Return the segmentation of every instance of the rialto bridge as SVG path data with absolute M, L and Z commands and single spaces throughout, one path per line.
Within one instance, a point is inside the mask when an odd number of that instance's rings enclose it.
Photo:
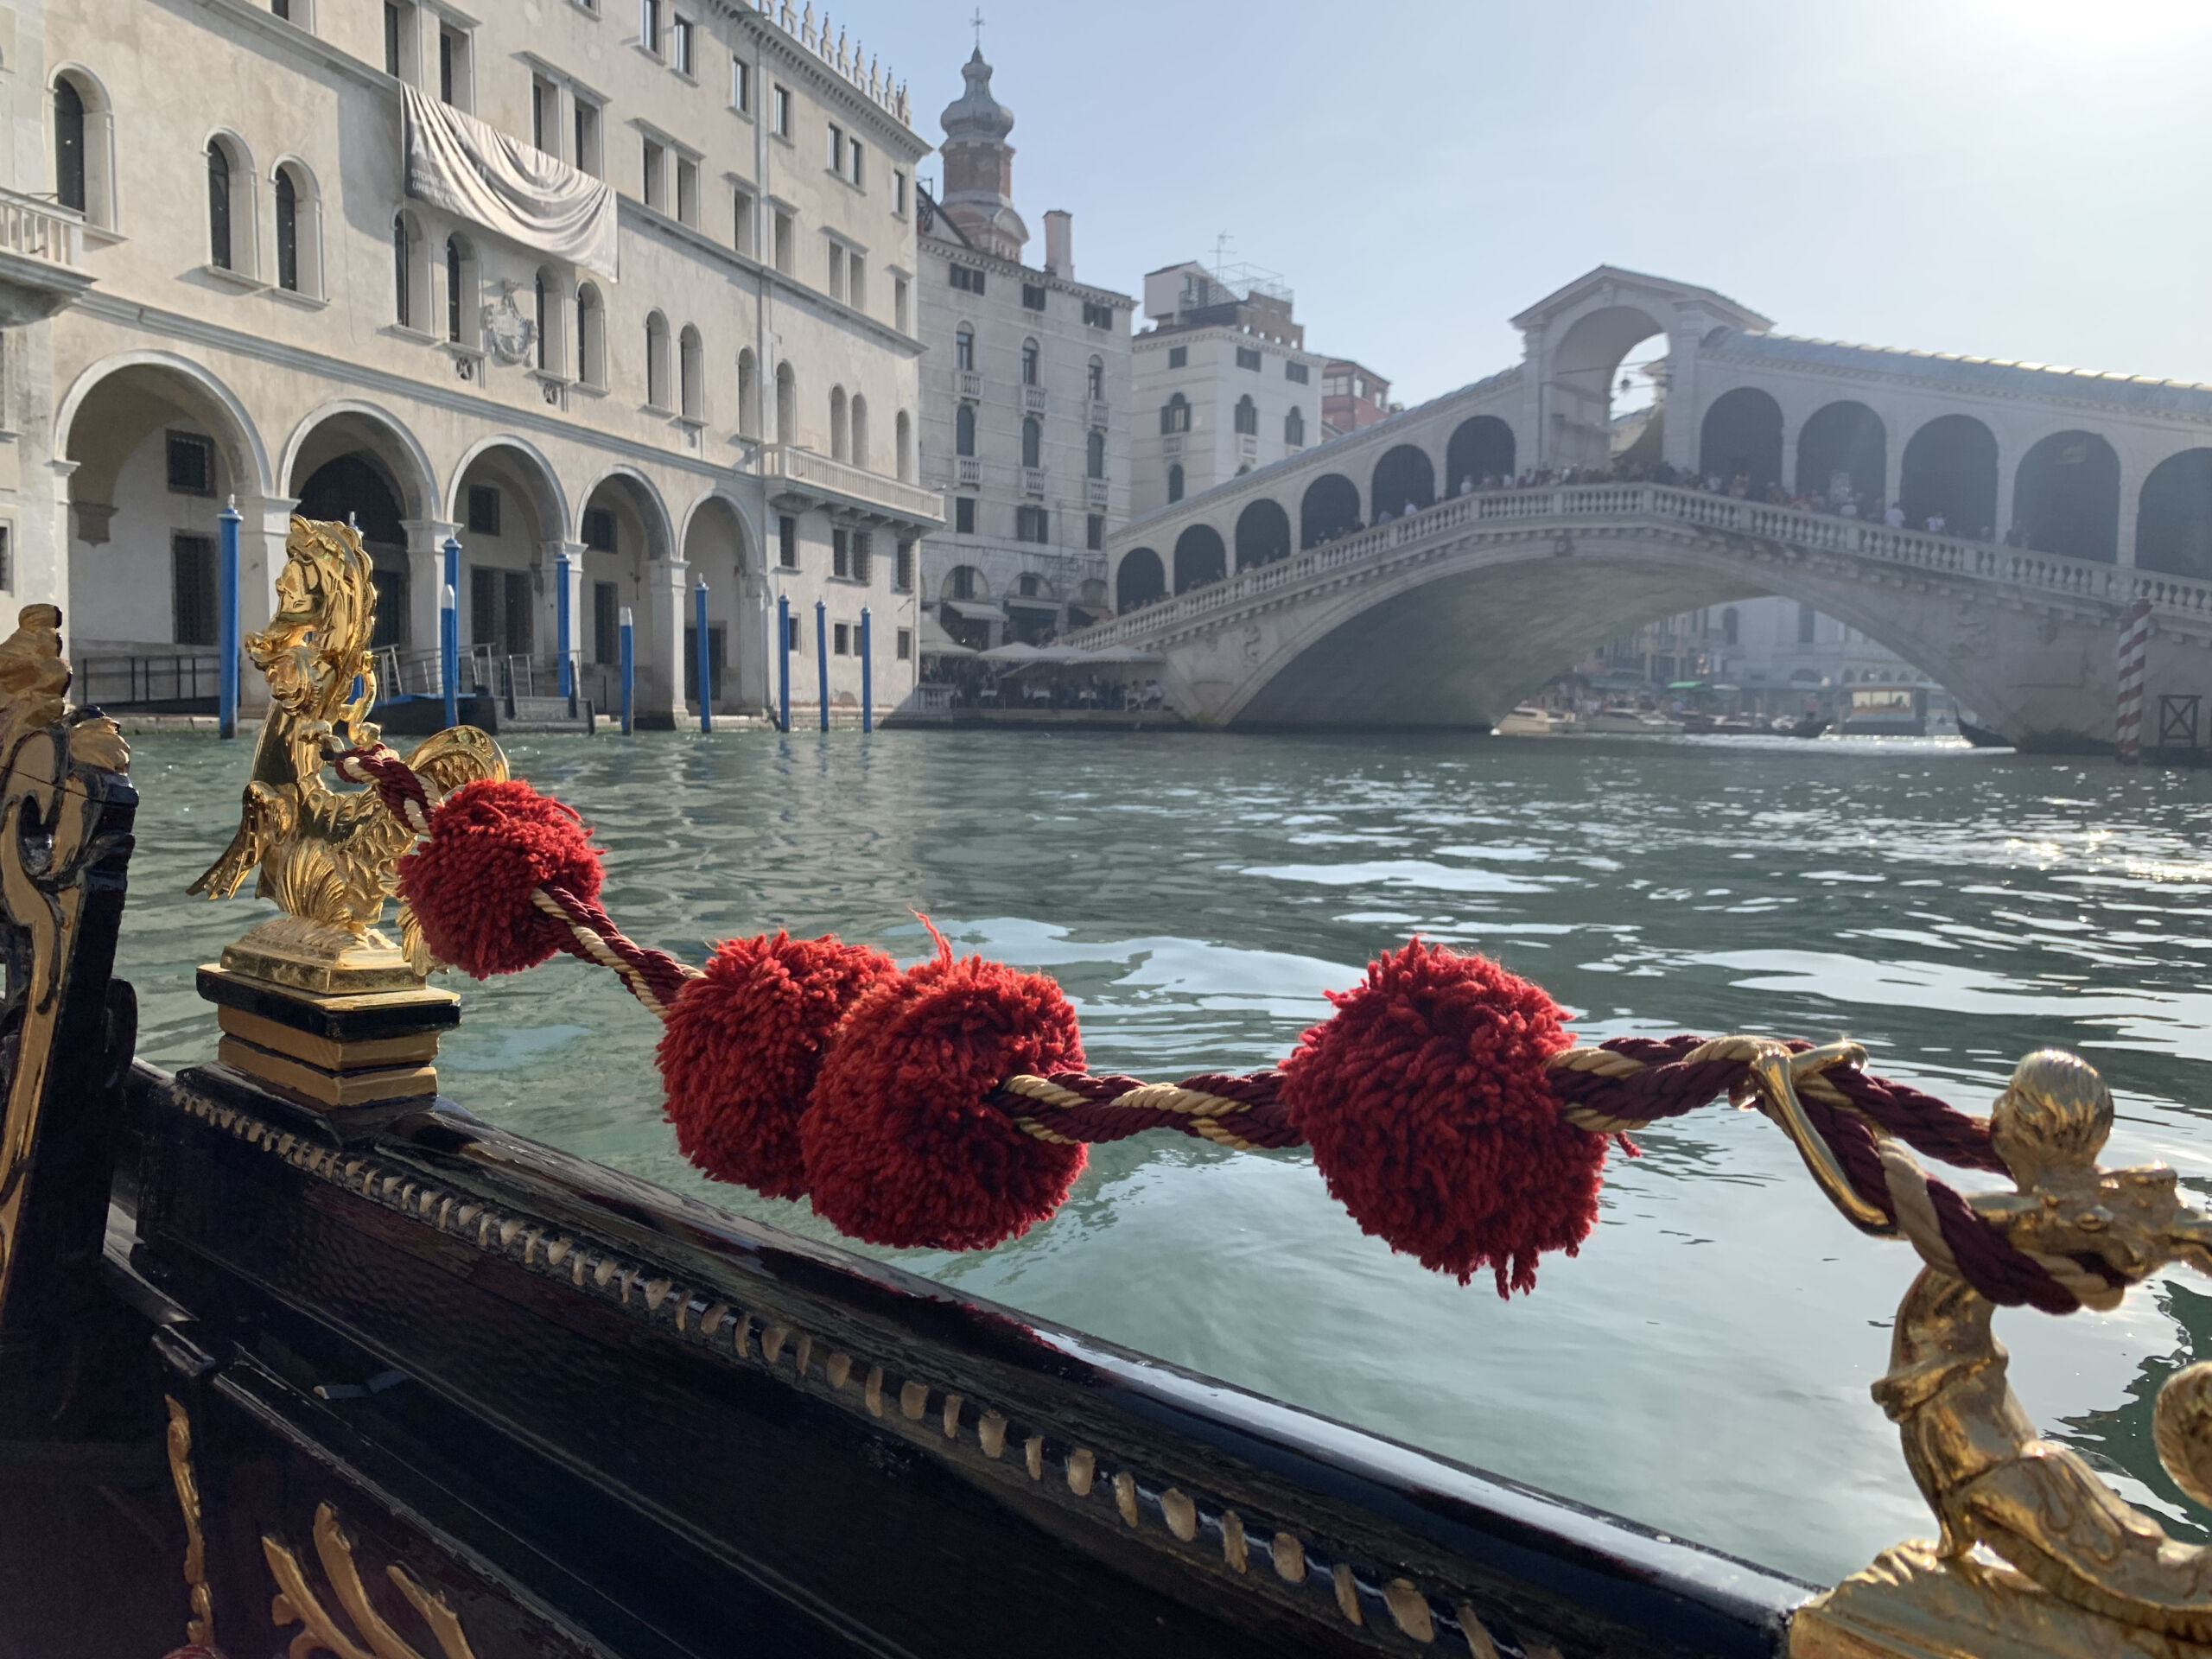
M 1515 318 L 1527 345 L 1521 365 L 1128 525 L 1109 540 L 1110 577 L 1122 615 L 1070 642 L 1157 650 L 1171 702 L 1205 723 L 1249 725 L 1473 725 L 1486 722 L 1595 645 L 1655 619 L 1755 594 L 1793 597 L 1858 628 L 1934 677 L 2011 738 L 2041 747 L 2092 747 L 2112 741 L 2120 620 L 2139 598 L 2153 610 L 2149 696 L 2212 690 L 2212 388 L 1772 336 L 1765 320 L 1710 290 L 1603 267 Z M 1663 334 L 1668 360 L 1663 412 L 1631 459 L 1642 473 L 1719 479 L 1742 495 L 1649 483 L 1529 483 L 1530 476 L 1613 465 L 1611 390 L 1631 348 Z M 1867 518 L 1768 503 L 1773 494 L 1855 503 Z M 1913 529 L 1882 522 L 1893 502 Z

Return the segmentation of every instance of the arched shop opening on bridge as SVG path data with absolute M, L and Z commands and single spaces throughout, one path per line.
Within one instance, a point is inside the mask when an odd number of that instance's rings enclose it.
M 1998 444 L 1990 429 L 1979 420 L 1965 415 L 1948 415 L 1931 419 L 1913 434 L 1902 455 L 1898 503 L 1910 527 L 1933 528 L 1938 521 L 1946 533 L 1988 541 L 1993 536 L 1999 483 Z
M 1446 493 L 1456 495 L 1472 488 L 1496 487 L 1512 482 L 1516 474 L 1516 443 L 1511 426 L 1495 416 L 1478 416 L 1463 422 L 1453 431 L 1446 448 Z
M 2006 537 L 2036 550 L 2107 563 L 2117 560 L 2120 499 L 2120 461 L 2110 443 L 2097 435 L 2075 429 L 2048 435 L 2032 447 L 2020 462 L 2015 480 L 2011 529 Z
M 1179 594 L 1221 581 L 1227 574 L 1226 551 L 1220 535 L 1209 525 L 1197 524 L 1185 530 L 1179 538 L 1174 550 L 1174 591 Z
M 1166 588 L 1164 567 L 1158 553 L 1149 547 L 1141 547 L 1131 550 L 1122 558 L 1116 574 L 1116 605 L 1118 612 L 1126 613 L 1155 602 L 1166 595 Z
M 1886 505 L 1888 448 L 1886 430 L 1880 417 L 1863 403 L 1846 400 L 1826 404 L 1807 419 L 1798 435 L 1795 490 L 1797 495 L 1835 508 L 1850 502 L 1862 512 Z
M 1300 548 L 1309 549 L 1337 538 L 1358 528 L 1362 518 L 1358 488 L 1342 474 L 1328 474 L 1314 480 L 1306 490 L 1301 505 L 1300 528 Z
M 1714 399 L 1701 424 L 1700 469 L 1708 481 L 1718 479 L 1722 488 L 1762 498 L 1782 481 L 1783 465 L 1783 413 L 1773 396 L 1758 388 L 1736 388 Z
M 2141 491 L 2136 534 L 2136 563 L 2147 570 L 2203 581 L 2212 581 L 2212 448 L 2193 448 L 2169 457 L 2150 473 Z
M 1292 550 L 1292 531 L 1288 516 L 1277 502 L 1264 498 L 1249 504 L 1240 515 L 1235 529 L 1236 569 L 1242 570 L 1268 564 L 1288 556 Z
M 1427 454 L 1417 447 L 1402 444 L 1389 450 L 1375 467 L 1370 492 L 1377 523 L 1387 517 L 1395 518 L 1434 505 L 1434 468 Z

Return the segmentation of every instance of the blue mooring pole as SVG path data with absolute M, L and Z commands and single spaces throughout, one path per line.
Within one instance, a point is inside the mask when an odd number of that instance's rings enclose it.
M 575 694 L 574 664 L 574 620 L 572 614 L 570 575 L 572 565 L 569 555 L 564 550 L 556 556 L 555 566 L 557 586 L 556 601 L 556 646 L 558 653 L 558 695 L 564 699 L 572 699 Z
M 787 735 L 791 728 L 790 649 L 791 641 L 790 604 L 788 595 L 778 594 L 777 613 L 779 702 L 779 728 Z
M 239 540 L 242 516 L 238 510 L 233 494 L 220 516 L 220 567 L 219 577 L 219 646 L 220 653 L 219 683 L 219 735 L 226 740 L 236 737 L 239 686 L 240 627 L 239 597 Z
M 862 606 L 860 620 L 860 646 L 861 667 L 861 721 L 863 733 L 873 733 L 872 615 L 869 607 Z
M 626 736 L 633 734 L 634 683 L 635 673 L 633 618 L 631 607 L 623 607 L 620 613 L 620 662 L 621 685 L 621 730 Z
M 696 643 L 696 692 L 699 701 L 699 723 L 702 733 L 711 734 L 713 728 L 711 704 L 712 683 L 712 665 L 709 654 L 709 588 L 702 577 L 694 588 L 695 630 Z
M 441 678 L 446 728 L 450 729 L 459 725 L 458 701 L 459 644 L 457 594 L 452 582 L 442 585 L 440 606 L 440 639 Z
M 817 674 L 819 708 L 819 728 L 825 733 L 830 729 L 830 697 L 828 651 L 828 626 L 826 620 L 826 603 L 818 599 L 816 602 Z

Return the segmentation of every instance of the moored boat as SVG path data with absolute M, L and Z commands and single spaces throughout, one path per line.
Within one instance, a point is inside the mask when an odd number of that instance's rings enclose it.
M 1502 736 L 1532 736 L 1543 737 L 1571 734 L 1581 728 L 1577 717 L 1571 713 L 1546 709 L 1532 704 L 1518 705 L 1507 715 L 1497 722 L 1493 728 L 1495 734 Z

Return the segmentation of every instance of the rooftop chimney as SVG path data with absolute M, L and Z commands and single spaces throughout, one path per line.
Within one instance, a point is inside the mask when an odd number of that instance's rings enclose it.
M 1046 270 L 1064 279 L 1072 280 L 1072 216 L 1067 211 L 1053 210 L 1045 214 L 1046 251 Z

